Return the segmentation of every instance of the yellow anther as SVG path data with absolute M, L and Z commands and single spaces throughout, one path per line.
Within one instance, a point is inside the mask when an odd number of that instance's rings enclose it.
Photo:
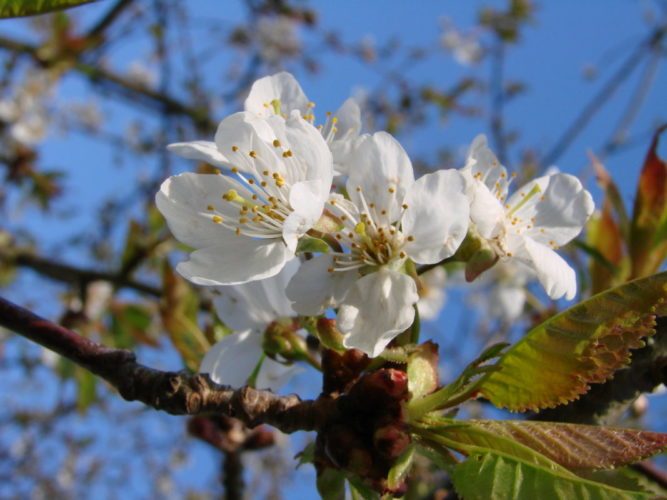
M 386 209 L 382 209 L 381 211 L 381 215 L 385 215 L 387 214 L 387 210 Z
M 279 140 L 278 139 L 274 139 L 273 142 L 273 146 L 277 148 L 281 146 L 281 144 Z
M 254 179 L 250 178 L 249 180 L 248 178 L 248 183 L 252 185 L 255 183 Z
M 392 194 L 396 192 L 396 189 L 393 187 L 389 187 L 388 190 L 389 193 Z
M 239 148 L 237 146 L 233 145 L 231 149 L 232 149 L 233 152 L 237 152 Z
M 215 207 L 212 205 L 208 205 L 207 208 L 207 210 L 211 211 L 215 210 Z
M 413 242 L 415 238 L 413 237 L 415 236 L 410 235 L 408 236 L 407 237 L 407 241 L 412 242 Z
M 312 102 L 312 101 L 308 103 L 307 106 L 307 107 L 312 108 L 314 108 L 316 106 L 314 102 Z
M 235 231 L 236 235 L 239 236 L 241 235 L 241 231 L 240 228 L 237 227 Z
M 237 174 L 239 171 L 240 170 L 236 167 L 232 167 L 231 170 L 232 173 Z
M 330 267 L 326 270 L 330 273 L 333 273 L 334 272 L 334 268 L 332 267 Z
M 249 155 L 251 158 L 255 158 L 257 157 L 257 153 L 253 150 L 252 149 L 249 153 Z
M 240 217 L 239 220 L 239 224 L 244 224 L 248 222 L 248 219 L 244 217 Z
M 292 157 L 293 155 L 292 151 L 288 149 L 282 153 L 282 156 L 285 158 Z
M 360 222 L 355 226 L 354 230 L 357 234 L 361 235 L 365 235 L 365 223 L 361 222 Z
M 240 197 L 236 190 L 232 189 L 231 189 L 221 196 L 225 200 L 230 202 L 235 201 L 244 201 L 242 197 Z
M 268 185 L 267 181 L 261 181 L 260 184 L 262 187 L 266 187 Z
M 252 200 L 256 200 L 258 199 L 258 195 L 257 194 L 253 194 L 252 196 Z
M 221 216 L 215 215 L 212 217 L 212 221 L 217 224 L 221 224 L 223 222 L 223 218 Z
M 404 258 L 408 255 L 403 251 L 402 250 L 399 254 L 400 259 L 401 258 Z
M 409 208 L 408 207 L 408 204 L 404 203 L 403 205 L 402 203 L 402 208 L 405 209 Z
M 332 119 L 332 123 L 335 124 L 338 122 L 338 118 L 334 116 Z
M 268 170 L 264 170 L 262 173 L 262 175 L 267 176 L 268 176 L 270 172 Z

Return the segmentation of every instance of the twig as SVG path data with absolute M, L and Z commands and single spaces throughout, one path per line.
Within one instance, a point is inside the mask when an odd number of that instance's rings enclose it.
M 139 401 L 158 410 L 177 415 L 221 414 L 239 419 L 250 427 L 265 423 L 287 433 L 303 430 L 316 430 L 325 424 L 336 411 L 335 400 L 323 398 L 311 401 L 302 401 L 297 395 L 279 396 L 269 391 L 258 390 L 248 387 L 236 389 L 214 383 L 207 375 L 159 371 L 137 363 L 135 356 L 131 351 L 106 347 L 41 317 L 0 297 L 0 325 L 25 337 L 57 353 L 101 377 L 115 387 L 123 398 L 129 401 Z
M 496 41 L 492 52 L 490 84 L 491 90 L 490 128 L 494 146 L 501 164 L 507 165 L 506 143 L 504 129 L 503 110 L 505 93 L 503 77 L 504 59 L 504 43 L 500 37 L 496 37 Z
M 133 82 L 107 69 L 102 68 L 78 60 L 72 68 L 87 77 L 91 82 L 106 85 L 107 88 L 121 96 L 127 98 L 135 104 L 139 102 L 145 105 L 155 107 L 169 114 L 185 116 L 191 119 L 198 128 L 209 130 L 214 129 L 216 125 L 209 117 L 207 109 L 189 106 L 170 96 L 149 88 L 141 84 Z M 0 48 L 7 49 L 15 53 L 23 54 L 30 57 L 38 64 L 43 67 L 49 67 L 58 62 L 58 57 L 45 57 L 39 47 L 0 35 Z
M 103 17 L 99 19 L 97 23 L 95 23 L 87 33 L 85 38 L 92 39 L 97 39 L 120 15 L 125 9 L 132 4 L 134 0 L 118 0 L 114 6 L 109 9 Z
M 571 124 L 560 137 L 550 151 L 541 158 L 540 165 L 547 166 L 554 164 L 567 149 L 592 118 L 614 93 L 618 88 L 633 72 L 645 55 L 645 49 L 655 47 L 667 33 L 667 26 L 661 26 L 644 39 L 606 83 L 581 111 Z
M 9 257 L 15 265 L 31 269 L 35 271 L 41 275 L 56 281 L 73 284 L 84 284 L 96 281 L 106 281 L 120 288 L 129 288 L 150 296 L 159 297 L 163 296 L 161 288 L 144 283 L 129 278 L 128 273 L 122 271 L 117 273 L 77 267 L 44 258 L 27 253 L 20 253 L 17 255 Z
M 226 452 L 223 461 L 223 484 L 225 492 L 225 500 L 241 500 L 243 497 L 244 486 L 243 475 L 243 469 L 242 455 L 241 451 Z

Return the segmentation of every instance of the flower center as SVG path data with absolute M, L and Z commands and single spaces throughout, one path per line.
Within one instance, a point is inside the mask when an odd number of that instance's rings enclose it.
M 254 150 L 244 153 L 236 146 L 232 146 L 229 158 L 240 167 L 232 167 L 231 172 L 240 182 L 244 189 L 241 193 L 237 190 L 231 189 L 221 195 L 223 204 L 221 209 L 209 203 L 206 208 L 213 222 L 233 231 L 238 235 L 243 235 L 255 238 L 281 238 L 283 222 L 293 210 L 288 201 L 292 178 L 287 172 L 292 168 L 302 172 L 305 167 L 302 162 L 294 156 L 291 150 L 283 147 L 277 138 L 271 143 L 285 163 L 277 168 L 271 166 L 269 160 L 263 158 Z

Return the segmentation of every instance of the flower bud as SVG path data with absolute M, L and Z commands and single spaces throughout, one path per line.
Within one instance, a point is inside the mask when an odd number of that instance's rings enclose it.
M 467 261 L 465 269 L 465 278 L 467 282 L 471 282 L 481 274 L 495 265 L 499 258 L 495 251 L 489 248 L 482 248 L 474 253 L 471 258 Z
M 403 424 L 399 423 L 392 423 L 376 430 L 373 436 L 374 447 L 381 456 L 390 460 L 394 460 L 402 454 L 410 444 L 411 440 L 410 436 L 406 431 Z

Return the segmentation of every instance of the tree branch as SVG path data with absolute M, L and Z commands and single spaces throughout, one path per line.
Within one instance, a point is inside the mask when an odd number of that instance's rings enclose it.
M 56 281 L 73 284 L 84 284 L 99 280 L 108 282 L 120 288 L 127 288 L 158 298 L 162 296 L 162 290 L 157 287 L 131 279 L 125 269 L 117 273 L 77 267 L 41 257 L 25 252 L 20 252 L 15 255 L 7 254 L 0 249 L 0 257 L 9 259 L 15 265 L 31 269 L 41 275 Z
M 67 358 L 101 377 L 115 387 L 123 398 L 129 401 L 139 401 L 156 409 L 176 415 L 220 414 L 238 419 L 251 427 L 264 423 L 271 425 L 284 432 L 289 433 L 301 430 L 317 430 L 336 413 L 335 401 L 327 398 L 321 398 L 311 401 L 302 401 L 297 395 L 279 396 L 269 391 L 258 390 L 248 387 L 236 389 L 214 383 L 207 375 L 159 371 L 137 363 L 134 353 L 126 350 L 109 348 L 38 316 L 27 310 L 0 297 L 0 325 Z
M 589 391 L 579 399 L 568 404 L 551 409 L 544 410 L 530 418 L 537 420 L 567 422 L 587 424 L 608 425 L 615 422 L 638 396 L 645 392 L 649 392 L 662 383 L 667 383 L 667 317 L 657 318 L 656 334 L 647 340 L 647 345 L 639 350 L 633 351 L 631 363 L 626 367 L 617 371 L 612 379 L 602 384 L 594 384 Z

